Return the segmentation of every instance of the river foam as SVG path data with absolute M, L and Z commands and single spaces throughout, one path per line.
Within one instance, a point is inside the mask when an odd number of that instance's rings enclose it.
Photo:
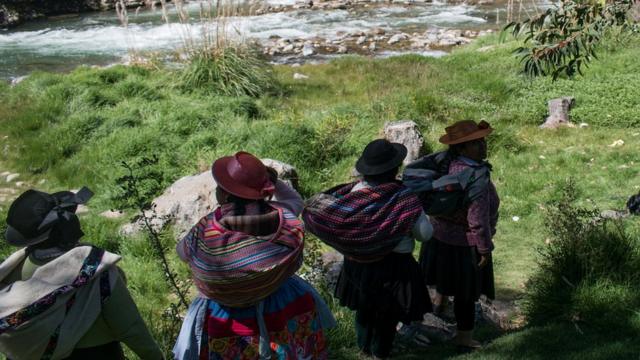
M 185 37 L 199 38 L 199 34 L 206 29 L 211 29 L 216 24 L 197 24 L 188 26 L 163 23 L 160 10 L 150 11 L 130 12 L 130 23 L 126 29 L 118 23 L 117 18 L 113 12 L 89 14 L 80 17 L 32 24 L 10 31 L 0 32 L 0 77 L 25 74 L 20 68 L 53 70 L 62 63 L 102 62 L 95 60 L 120 58 L 131 51 L 158 51 L 179 49 Z M 407 6 L 373 3 L 370 7 L 345 10 L 314 10 L 306 9 L 227 19 L 229 34 L 264 41 L 273 37 L 307 39 L 317 37 L 335 39 L 346 33 L 355 33 L 377 27 L 390 31 L 419 31 L 434 27 L 471 27 L 486 23 L 483 12 L 475 7 L 466 5 L 422 4 Z M 294 0 L 267 0 L 271 4 L 291 5 Z M 190 4 L 189 10 L 196 13 L 200 5 Z

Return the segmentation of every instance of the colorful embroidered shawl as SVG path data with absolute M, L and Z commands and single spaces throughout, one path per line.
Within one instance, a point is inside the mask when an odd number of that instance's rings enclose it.
M 308 200 L 303 213 L 306 228 L 326 243 L 345 255 L 357 261 L 364 262 L 372 262 L 380 259 L 393 250 L 402 237 L 410 234 L 422 210 L 420 201 L 410 190 L 399 183 L 394 182 L 366 188 L 351 192 L 356 183 L 352 183 L 335 187 Z
M 222 225 L 221 213 L 220 209 L 207 215 L 197 223 L 183 241 L 184 251 L 192 271 L 195 284 L 203 295 L 226 306 L 243 307 L 254 304 L 265 298 L 278 289 L 283 282 L 300 268 L 302 261 L 304 230 L 302 222 L 291 212 L 283 208 L 274 208 L 278 211 L 279 227 L 275 233 L 265 236 L 257 236 L 238 231 L 232 231 Z

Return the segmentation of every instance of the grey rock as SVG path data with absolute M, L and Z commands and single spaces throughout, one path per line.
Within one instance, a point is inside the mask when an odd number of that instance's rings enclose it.
M 386 31 L 383 28 L 377 27 L 371 30 L 372 34 L 377 35 L 385 35 Z
M 81 204 L 77 207 L 75 214 L 84 214 L 89 213 L 89 209 L 90 210 L 88 206 Z M 72 192 L 76 192 L 78 191 L 74 191 Z
M 24 75 L 26 76 L 22 76 L 16 77 L 11 79 L 11 83 L 10 84 L 11 86 L 15 86 L 22 82 L 23 81 L 28 78 L 28 75 Z
M 310 44 L 305 44 L 302 49 L 302 55 L 306 57 L 309 56 L 316 54 L 316 50 L 314 46 Z
M 388 42 L 389 46 L 390 45 L 409 39 L 409 36 L 406 34 L 402 33 L 400 34 L 396 34 L 391 37 Z
M 608 219 L 617 220 L 626 218 L 630 216 L 630 215 L 627 211 L 609 210 L 605 210 L 600 213 L 600 218 L 603 219 Z
M 172 222 L 178 235 L 181 239 L 197 221 L 217 207 L 217 201 L 215 195 L 215 190 L 216 186 L 210 171 L 207 171 L 197 175 L 183 177 L 174 183 L 159 197 L 153 201 L 156 216 L 152 217 L 153 213 L 150 211 L 143 215 L 152 219 L 152 226 L 156 231 Z M 145 228 L 144 219 L 140 218 L 135 222 L 124 226 L 121 230 L 124 235 L 131 235 L 136 233 Z
M 342 45 L 338 47 L 336 52 L 339 54 L 346 54 L 348 52 L 348 48 L 346 46 Z
M 359 45 L 361 45 L 365 43 L 366 39 L 366 36 L 361 36 L 356 40 L 356 44 Z
M 424 139 L 416 123 L 410 120 L 406 120 L 402 121 L 385 123 L 384 130 L 384 137 L 388 140 L 392 142 L 400 143 L 407 147 L 408 152 L 403 164 L 406 165 L 422 156 L 423 152 Z
M 343 264 L 344 260 L 343 255 L 337 252 L 332 250 L 322 254 L 323 272 L 323 279 L 328 289 L 335 289 Z
M 371 42 L 368 47 L 368 48 L 370 51 L 374 51 L 378 48 L 377 47 L 375 42 Z
M 6 182 L 11 182 L 17 179 L 20 175 L 19 173 L 13 173 L 6 176 Z
M 299 186 L 298 182 L 299 178 L 296 170 L 293 166 L 280 161 L 266 158 L 261 160 L 265 166 L 273 168 L 278 174 L 278 178 L 294 188 L 294 189 L 298 190 Z
M 293 78 L 296 80 L 305 80 L 309 78 L 308 76 L 300 73 L 295 72 L 297 73 L 294 73 Z
M 100 212 L 100 216 L 105 217 L 103 218 L 115 219 L 123 217 L 125 215 L 124 212 L 117 210 L 108 210 L 101 213 Z

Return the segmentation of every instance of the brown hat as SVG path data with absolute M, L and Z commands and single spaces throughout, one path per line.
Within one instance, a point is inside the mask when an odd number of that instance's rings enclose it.
M 439 142 L 444 144 L 451 145 L 458 144 L 477 139 L 483 138 L 490 134 L 493 130 L 490 125 L 490 124 L 483 120 L 478 124 L 472 120 L 461 120 L 445 128 L 446 134 L 440 137 Z

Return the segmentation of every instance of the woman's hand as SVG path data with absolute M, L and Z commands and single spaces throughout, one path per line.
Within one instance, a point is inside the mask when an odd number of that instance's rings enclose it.
M 478 263 L 478 267 L 481 268 L 482 268 L 487 265 L 491 257 L 491 253 L 486 253 L 488 254 L 480 254 L 480 262 Z

